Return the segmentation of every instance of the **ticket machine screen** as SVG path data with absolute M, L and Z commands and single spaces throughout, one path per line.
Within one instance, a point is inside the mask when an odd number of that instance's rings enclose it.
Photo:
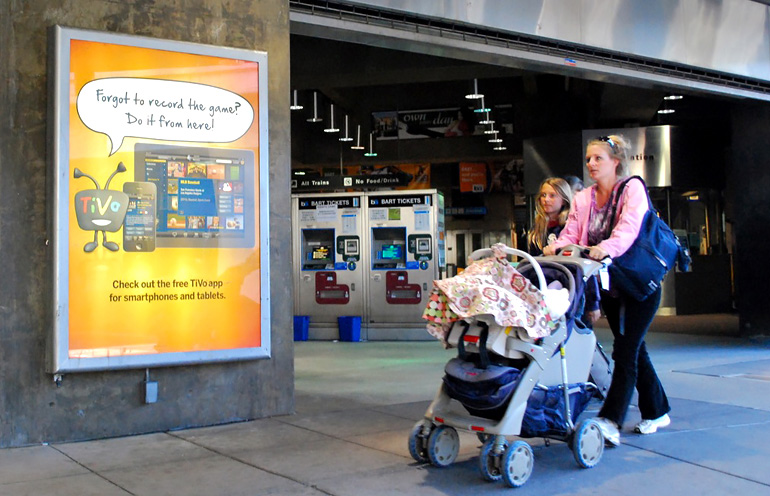
M 403 257 L 403 245 L 389 244 L 391 245 L 383 245 L 380 258 L 384 260 L 401 260 Z
M 322 246 L 317 246 L 313 248 L 312 253 L 312 260 L 321 260 L 329 258 L 329 253 L 330 251 L 328 246 L 320 245 Z

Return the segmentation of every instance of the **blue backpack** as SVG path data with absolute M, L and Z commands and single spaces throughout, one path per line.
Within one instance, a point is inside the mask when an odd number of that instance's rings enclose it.
M 644 185 L 647 196 L 649 208 L 644 218 L 637 238 L 629 249 L 620 256 L 614 258 L 608 268 L 611 286 L 616 287 L 622 292 L 638 301 L 644 300 L 658 289 L 665 274 L 677 264 L 682 271 L 687 271 L 691 262 L 689 249 L 681 245 L 677 237 L 666 223 L 658 215 L 652 204 L 644 180 L 639 176 L 632 176 L 621 183 L 615 195 L 608 230 L 613 228 L 619 199 L 624 188 L 630 179 L 638 179 Z

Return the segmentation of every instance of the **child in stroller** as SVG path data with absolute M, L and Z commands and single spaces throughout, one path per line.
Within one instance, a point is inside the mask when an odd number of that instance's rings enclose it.
M 534 258 L 524 252 L 502 245 L 495 245 L 491 249 L 475 251 L 470 257 L 478 261 L 470 266 L 460 282 L 449 279 L 435 282 L 436 288 L 424 316 L 429 322 L 429 332 L 444 340 L 445 345 L 458 347 L 458 356 L 447 363 L 443 382 L 422 420 L 415 425 L 409 437 L 409 449 L 413 459 L 442 467 L 450 465 L 459 453 L 458 429 L 475 432 L 483 442 L 478 465 L 484 479 L 492 481 L 503 479 L 512 487 L 522 486 L 532 473 L 534 458 L 531 446 L 521 439 L 510 443 L 506 436 L 524 438 L 541 437 L 568 442 L 580 467 L 591 468 L 598 463 L 603 453 L 604 439 L 596 423 L 591 418 L 574 423 L 596 390 L 588 380 L 596 342 L 593 331 L 575 326 L 575 318 L 582 313 L 582 296 L 585 279 L 602 268 L 602 264 L 581 257 L 579 248 L 562 250 L 562 255 Z M 519 306 L 510 313 L 500 311 L 500 304 L 490 305 L 490 298 L 496 303 L 507 299 L 524 301 L 524 310 Z M 526 259 L 513 270 L 506 255 L 515 255 Z M 489 292 L 491 284 L 498 284 L 498 292 Z M 458 402 L 466 412 L 455 408 Z

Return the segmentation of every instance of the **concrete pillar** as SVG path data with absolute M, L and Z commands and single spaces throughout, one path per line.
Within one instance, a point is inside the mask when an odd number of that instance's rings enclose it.
M 169 0 L 118 2 L 103 0 L 33 0 L 0 3 L 0 45 L 4 57 L 0 69 L 0 341 L 0 448 L 38 443 L 99 438 L 229 422 L 290 413 L 293 409 L 292 287 L 284 283 L 291 266 L 289 174 L 290 168 L 289 63 L 289 12 L 287 0 L 188 0 L 184 2 Z M 271 273 L 276 283 L 271 285 L 272 357 L 264 360 L 153 369 L 153 377 L 160 385 L 160 401 L 151 405 L 143 404 L 140 392 L 145 370 L 131 370 L 68 374 L 58 388 L 46 370 L 46 348 L 51 336 L 53 272 L 47 225 L 46 171 L 47 155 L 47 29 L 55 25 L 265 51 L 269 58 L 269 106 Z
M 768 305 L 767 288 L 770 276 L 770 203 L 768 196 L 770 189 L 770 149 L 767 138 L 770 127 L 770 104 L 762 103 L 736 104 L 733 112 L 732 149 L 729 158 L 728 184 L 733 208 L 729 220 L 733 223 L 735 235 L 735 250 L 734 258 L 736 286 L 736 302 L 739 313 L 740 333 L 745 336 L 770 335 L 770 309 Z

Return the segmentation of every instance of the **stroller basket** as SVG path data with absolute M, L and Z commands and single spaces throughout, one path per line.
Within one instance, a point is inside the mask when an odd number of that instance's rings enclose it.
M 554 437 L 568 435 L 569 429 L 565 416 L 565 399 L 562 386 L 553 386 L 549 387 L 539 386 L 533 390 L 527 402 L 527 407 L 521 424 L 521 437 Z M 571 419 L 574 424 L 589 402 L 596 391 L 596 387 L 590 383 L 569 384 L 568 389 L 570 404 Z

